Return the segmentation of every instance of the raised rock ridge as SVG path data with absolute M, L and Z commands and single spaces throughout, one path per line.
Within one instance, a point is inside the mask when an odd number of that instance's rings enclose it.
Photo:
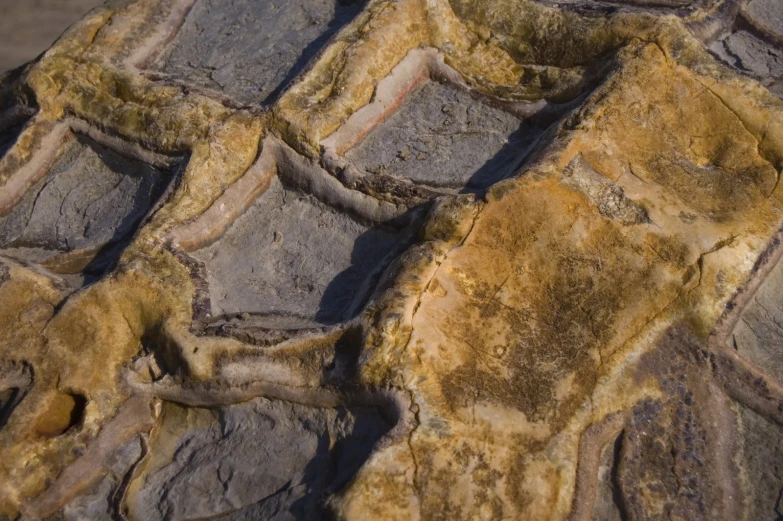
M 107 2 L 72 27 L 38 60 L 0 76 L 0 520 L 376 519 L 393 520 L 779 520 L 783 512 L 783 190 L 779 182 L 783 167 L 783 14 L 776 0 L 439 0 L 299 1 L 124 0 Z

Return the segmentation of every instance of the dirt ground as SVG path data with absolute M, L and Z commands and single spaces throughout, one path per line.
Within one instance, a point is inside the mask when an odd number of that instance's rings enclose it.
M 0 72 L 19 66 L 36 57 L 50 46 L 66 28 L 81 18 L 87 11 L 103 2 L 103 0 L 0 0 Z

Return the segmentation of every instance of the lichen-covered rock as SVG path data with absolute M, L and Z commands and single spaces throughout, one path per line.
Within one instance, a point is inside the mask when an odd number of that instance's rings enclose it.
M 135 0 L 106 2 L 71 28 L 37 61 L 0 76 L 0 519 L 248 520 L 252 519 L 778 520 L 783 510 L 783 289 L 781 231 L 783 224 L 783 11 L 775 0 L 323 0 L 279 1 Z

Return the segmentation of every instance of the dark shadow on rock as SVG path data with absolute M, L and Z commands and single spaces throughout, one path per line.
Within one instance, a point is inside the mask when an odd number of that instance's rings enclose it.
M 534 144 L 544 130 L 526 122 L 522 122 L 519 128 L 510 135 L 506 144 L 492 157 L 472 175 L 460 193 L 473 193 L 483 190 L 500 181 L 512 176 L 520 169 L 531 152 Z
M 266 519 L 291 519 L 311 521 L 334 518 L 327 506 L 328 497 L 344 488 L 369 457 L 378 441 L 392 428 L 380 409 L 365 407 L 321 408 L 258 398 L 245 403 L 217 408 L 212 411 L 217 421 L 206 425 L 189 427 L 178 435 L 173 459 L 170 463 L 146 475 L 136 500 L 138 517 L 150 520 L 177 519 L 209 519 L 213 521 L 246 521 Z M 150 447 L 151 454 L 160 449 L 153 443 Z M 208 412 L 193 412 L 204 419 Z
M 354 243 L 351 255 L 351 265 L 333 278 L 324 291 L 314 318 L 316 322 L 326 325 L 333 325 L 356 317 L 368 299 L 385 269 L 403 250 L 404 244 L 403 232 L 392 230 L 387 225 L 375 225 L 358 236 Z M 389 232 L 398 234 L 398 241 L 389 245 Z
M 313 41 L 307 45 L 289 71 L 270 94 L 262 101 L 262 105 L 270 105 L 275 102 L 286 88 L 302 73 L 313 58 L 317 57 L 320 52 L 337 32 L 353 20 L 367 2 L 367 0 L 337 0 L 335 15 L 321 35 Z
M 84 285 L 88 285 L 98 280 L 106 273 L 115 268 L 123 252 L 131 241 L 140 224 L 154 206 L 171 182 L 176 166 L 165 170 L 154 169 L 157 173 L 157 178 L 149 175 L 149 168 L 143 174 L 140 161 L 122 156 L 116 152 L 101 145 L 84 135 L 76 135 L 79 145 L 90 148 L 100 159 L 107 168 L 123 177 L 139 178 L 140 180 L 132 197 L 133 205 L 117 225 L 111 238 L 102 246 L 94 257 L 83 269 Z
M 22 122 L 14 125 L 7 129 L 0 130 L 0 160 L 14 144 L 21 133 L 26 122 Z
M 336 519 L 326 504 L 327 497 L 342 490 L 355 475 L 371 454 L 376 442 L 391 428 L 374 409 L 357 408 L 350 410 L 355 419 L 351 430 L 346 436 L 339 439 L 330 450 L 330 440 L 327 433 L 320 435 L 317 455 L 308 464 L 304 471 L 304 482 L 308 483 L 307 494 L 292 503 L 290 511 L 296 520 L 307 521 L 319 519 L 326 520 Z M 338 423 L 347 421 L 348 410 L 341 408 L 338 412 Z

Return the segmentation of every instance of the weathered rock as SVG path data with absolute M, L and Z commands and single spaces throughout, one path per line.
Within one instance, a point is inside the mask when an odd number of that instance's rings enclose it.
M 270 102 L 301 72 L 310 60 L 319 53 L 330 37 L 352 19 L 361 9 L 364 0 L 325 0 L 307 1 L 303 0 L 241 1 L 199 0 L 193 5 L 173 44 L 159 61 L 157 68 L 189 85 L 204 87 L 220 92 L 244 104 Z
M 367 283 L 377 279 L 385 266 L 392 260 L 401 240 L 399 231 L 382 225 L 370 226 L 330 208 L 313 197 L 287 188 L 275 177 L 270 186 L 217 242 L 192 254 L 204 263 L 210 288 L 212 315 L 216 317 L 246 313 L 256 315 L 271 329 L 299 329 L 321 324 L 333 324 L 355 317 L 373 287 Z
M 8 215 L 0 218 L 0 247 L 7 256 L 23 261 L 41 262 L 50 261 L 50 265 L 56 269 L 58 262 L 51 259 L 59 254 L 81 250 L 85 252 L 82 269 L 65 267 L 65 272 L 73 271 L 99 274 L 115 261 L 137 226 L 154 205 L 172 178 L 172 171 L 164 171 L 136 160 L 128 159 L 86 137 L 77 136 L 61 153 L 45 177 L 28 190 Z
M 181 430 L 175 436 L 171 462 L 154 469 L 145 469 L 145 481 L 134 494 L 130 507 L 135 517 L 148 520 L 213 518 L 229 520 L 250 519 L 320 519 L 326 492 L 338 490 L 350 478 L 371 451 L 375 443 L 389 428 L 376 412 L 370 409 L 321 409 L 259 399 L 247 403 L 214 410 L 166 411 L 162 425 Z M 176 424 L 176 415 L 186 414 L 189 425 L 183 428 Z M 150 446 L 153 451 L 169 440 L 157 439 Z
M 0 519 L 364 519 L 719 520 L 772 521 L 781 516 L 783 409 L 783 187 L 783 104 L 780 99 L 783 17 L 774 0 L 398 0 L 286 2 L 186 0 L 109 2 L 72 28 L 39 60 L 0 78 L 0 212 Z
M 401 108 L 371 132 L 361 144 L 347 153 L 346 157 L 371 173 L 382 173 L 430 186 L 473 190 L 485 188 L 515 172 L 542 131 L 534 125 L 523 123 L 511 114 L 483 103 L 455 87 L 430 81 L 406 97 Z

